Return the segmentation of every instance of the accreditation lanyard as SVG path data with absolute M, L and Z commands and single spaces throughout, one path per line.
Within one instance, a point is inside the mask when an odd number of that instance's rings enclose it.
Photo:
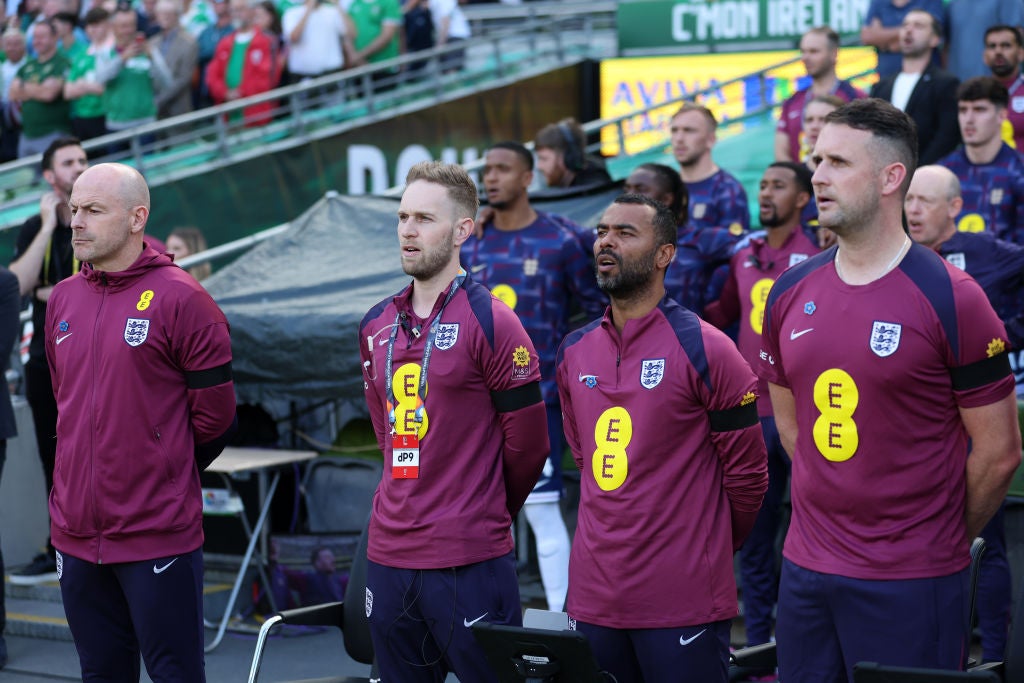
M 455 279 L 443 303 L 429 328 L 424 349 L 417 394 L 418 399 L 415 414 L 415 420 L 417 424 L 417 435 L 423 419 L 428 368 L 436 334 L 444 311 L 466 278 L 466 271 L 460 268 L 459 273 Z M 386 352 L 385 367 L 386 397 L 389 421 L 393 434 L 396 421 L 396 412 L 395 408 L 397 401 L 393 391 L 393 382 L 392 371 L 394 346 L 397 338 L 398 331 L 401 326 L 401 311 L 396 316 L 389 339 Z

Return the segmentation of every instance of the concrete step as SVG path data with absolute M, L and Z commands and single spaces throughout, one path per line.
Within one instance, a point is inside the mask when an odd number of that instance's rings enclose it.
M 53 601 L 36 599 L 7 598 L 6 603 L 7 622 L 5 634 L 71 642 L 72 638 L 64 613 L 62 603 Z
M 61 641 L 72 641 L 72 636 L 64 613 L 59 585 L 56 581 L 30 585 L 15 585 L 5 580 L 4 585 L 7 619 L 5 634 L 10 635 Z M 237 568 L 232 571 L 228 563 L 217 565 L 207 570 L 204 576 L 204 610 L 206 618 L 210 623 L 220 623 L 236 576 Z M 251 580 L 254 572 L 250 572 L 239 593 L 232 616 L 248 613 L 251 609 Z M 256 631 L 251 624 L 241 623 L 234 619 L 229 623 L 232 630 Z

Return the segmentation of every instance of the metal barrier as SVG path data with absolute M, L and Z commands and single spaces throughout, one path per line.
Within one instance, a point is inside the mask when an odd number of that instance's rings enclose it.
M 487 86 L 501 85 L 586 59 L 611 56 L 615 42 L 609 35 L 598 41 L 598 33 L 614 23 L 615 2 L 607 1 L 594 3 L 572 2 L 540 3 L 515 13 L 513 8 L 492 8 L 472 14 L 480 24 L 501 19 L 506 25 L 486 30 L 483 36 L 314 79 L 247 98 L 86 141 L 84 146 L 96 163 L 110 161 L 128 162 L 145 174 L 150 185 L 158 185 L 276 151 L 294 147 L 376 121 L 454 100 Z M 28 216 L 36 213 L 39 194 L 49 189 L 38 176 L 40 154 L 0 165 L 0 230 L 18 226 Z M 441 67 L 445 55 L 464 50 L 468 55 L 463 69 L 446 73 Z M 267 103 L 272 111 L 246 118 L 245 109 Z M 426 60 L 425 68 L 412 74 L 407 68 L 409 64 Z

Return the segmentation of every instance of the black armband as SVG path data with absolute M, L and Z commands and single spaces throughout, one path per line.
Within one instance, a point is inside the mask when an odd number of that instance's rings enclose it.
M 952 388 L 956 391 L 962 391 L 977 388 L 992 383 L 1012 374 L 1009 358 L 1007 353 L 1001 353 L 964 366 L 955 367 L 950 370 Z
M 185 371 L 185 376 L 188 389 L 195 390 L 213 387 L 232 381 L 232 376 L 231 361 L 219 366 L 203 370 L 193 371 Z
M 498 413 L 512 412 L 542 402 L 542 397 L 539 382 L 535 381 L 528 384 L 504 391 L 491 391 L 491 399 Z
M 758 425 L 758 417 L 756 401 L 752 401 L 746 404 L 722 410 L 708 411 L 711 432 L 722 432 L 739 430 Z

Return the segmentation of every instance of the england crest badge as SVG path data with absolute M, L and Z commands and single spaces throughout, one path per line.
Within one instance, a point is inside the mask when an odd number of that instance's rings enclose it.
M 459 329 L 459 323 L 450 323 L 446 324 L 440 324 L 434 342 L 434 346 L 439 350 L 447 350 L 453 347 L 457 340 Z
M 136 347 L 145 342 L 148 336 L 148 332 L 150 323 L 149 319 L 142 319 L 128 318 L 126 324 L 124 335 L 124 339 L 129 346 Z
M 646 360 L 642 361 L 640 381 L 641 385 L 647 389 L 652 389 L 659 385 L 663 378 L 665 367 L 665 358 L 660 359 Z
M 370 589 L 367 586 L 365 589 L 365 613 L 367 618 L 371 617 L 373 602 L 373 595 Z
M 870 339 L 870 349 L 879 357 L 887 357 L 893 354 L 898 348 L 901 336 L 902 324 L 874 321 Z

